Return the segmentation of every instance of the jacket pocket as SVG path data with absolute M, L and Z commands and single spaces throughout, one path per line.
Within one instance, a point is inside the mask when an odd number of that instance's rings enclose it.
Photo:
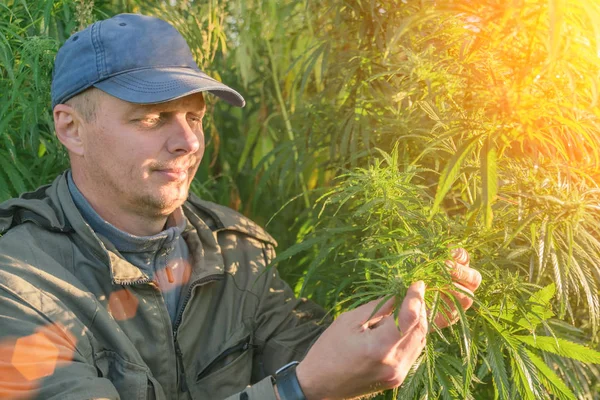
M 125 360 L 115 352 L 105 350 L 95 354 L 95 363 L 97 370 L 99 376 L 106 378 L 111 381 L 117 390 L 121 399 L 143 400 L 150 399 L 155 397 L 149 384 L 148 375 L 148 368 Z
M 224 350 L 215 355 L 209 362 L 205 363 L 197 373 L 193 391 L 198 395 L 197 398 L 223 398 L 242 390 L 250 384 L 252 370 L 253 352 L 252 336 L 248 334 L 241 339 L 232 344 L 228 343 Z

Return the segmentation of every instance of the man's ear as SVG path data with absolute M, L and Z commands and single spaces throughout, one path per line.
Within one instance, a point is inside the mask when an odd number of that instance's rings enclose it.
M 66 104 L 57 104 L 53 110 L 54 124 L 57 137 L 61 143 L 65 146 L 70 153 L 81 156 L 83 155 L 84 151 L 83 143 L 81 135 L 83 134 L 83 120 L 80 114 L 72 107 Z

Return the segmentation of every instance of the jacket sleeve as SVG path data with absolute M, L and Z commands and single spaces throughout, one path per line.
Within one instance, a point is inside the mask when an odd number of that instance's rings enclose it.
M 254 358 L 253 377 L 254 384 L 248 387 L 242 392 L 230 396 L 225 400 L 277 400 L 275 393 L 272 377 L 279 368 L 292 361 L 301 361 L 306 353 L 314 342 L 326 328 L 330 322 L 325 316 L 324 310 L 309 300 L 296 298 L 292 290 L 287 283 L 282 280 L 274 267 L 263 272 L 260 284 L 256 283 L 254 290 L 259 294 L 259 301 L 255 319 L 257 326 L 255 333 L 256 354 Z
M 225 400 L 277 400 L 274 390 L 274 388 L 271 377 L 267 377 L 258 382 L 251 386 L 248 386 L 243 392 L 237 393 L 233 395 L 226 398 Z
M 301 361 L 311 346 L 326 328 L 330 322 L 325 316 L 324 310 L 309 300 L 296 298 L 292 289 L 281 279 L 277 270 L 269 265 L 275 256 L 276 241 L 265 231 L 255 223 L 242 215 L 228 208 L 191 197 L 191 203 L 197 207 L 196 211 L 204 213 L 201 217 L 210 229 L 216 232 L 225 263 L 225 271 L 231 271 L 231 279 L 239 290 L 251 294 L 252 301 L 243 302 L 240 307 L 249 306 L 253 328 L 253 349 L 251 385 L 244 390 L 227 398 L 227 400 L 275 400 L 276 398 L 271 378 L 279 368 L 292 361 Z
M 257 343 L 261 346 L 259 356 L 256 360 L 259 364 L 255 370 L 260 371 L 262 376 L 273 375 L 282 366 L 292 361 L 301 361 L 312 345 L 329 324 L 330 320 L 326 318 L 325 312 L 322 308 L 306 298 L 296 298 L 293 291 L 286 282 L 281 279 L 276 268 L 270 267 L 263 273 L 262 288 L 255 318 L 257 324 L 256 335 Z M 265 256 L 267 265 L 274 257 L 275 251 L 268 243 L 265 247 Z
M 99 377 L 93 364 L 87 362 L 87 357 L 79 347 L 78 342 L 88 341 L 84 333 L 75 331 L 63 321 L 58 322 L 41 313 L 8 286 L 5 281 L 0 280 L 0 398 L 15 398 L 60 400 L 103 399 L 120 399 L 117 391 L 110 381 Z M 45 294 L 35 292 L 31 295 L 42 298 Z
M 255 345 L 253 361 L 252 378 L 253 385 L 247 387 L 244 391 L 228 397 L 227 400 L 276 400 L 272 377 L 279 368 L 292 361 L 301 361 L 308 350 L 329 324 L 330 320 L 326 318 L 324 310 L 314 303 L 306 299 L 296 298 L 288 284 L 281 279 L 275 267 L 268 267 L 257 272 L 256 280 L 251 284 L 251 289 L 257 300 L 254 318 L 255 327 L 254 334 Z M 263 242 L 263 249 L 264 265 L 268 265 L 274 257 L 275 252 L 271 245 Z M 244 245 L 238 241 L 238 245 Z

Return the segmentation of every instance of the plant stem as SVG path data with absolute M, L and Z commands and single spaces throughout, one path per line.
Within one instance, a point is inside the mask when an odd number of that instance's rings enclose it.
M 270 42 L 266 40 L 266 45 L 270 62 L 272 67 L 272 78 L 276 93 L 277 99 L 279 103 L 284 121 L 288 138 L 292 143 L 292 147 L 294 156 L 294 160 L 298 165 L 299 155 L 294 134 L 285 103 L 281 92 L 278 74 L 272 49 Z M 308 195 L 308 191 L 302 171 L 300 171 L 299 178 L 303 194 L 305 205 L 308 209 L 310 207 L 310 203 Z

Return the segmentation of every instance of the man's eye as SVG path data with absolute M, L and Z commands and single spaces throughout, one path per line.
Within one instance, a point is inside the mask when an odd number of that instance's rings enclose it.
M 158 116 L 155 116 L 151 117 L 147 117 L 140 119 L 140 122 L 145 126 L 151 127 L 160 124 L 162 120 L 162 118 Z
M 200 116 L 193 115 L 189 115 L 188 118 L 191 124 L 195 125 L 199 125 L 202 123 L 202 119 L 204 119 Z

